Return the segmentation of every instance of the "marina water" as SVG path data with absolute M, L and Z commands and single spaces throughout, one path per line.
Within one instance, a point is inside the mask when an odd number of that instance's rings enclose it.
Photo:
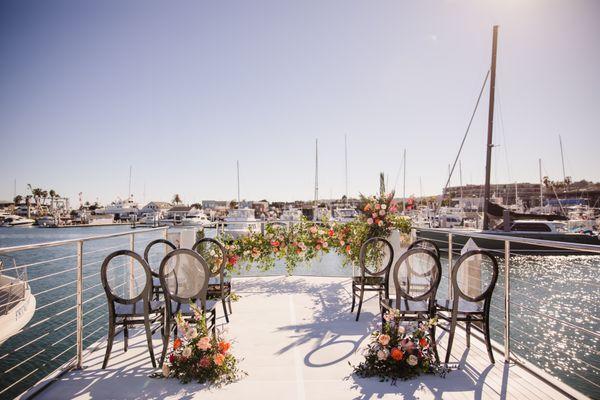
M 600 302 L 600 256 L 521 256 L 511 259 L 511 348 L 514 354 L 539 367 L 592 398 L 600 398 L 600 351 L 598 335 L 600 322 L 597 306 Z M 25 251 L 12 254 L 18 265 L 39 263 L 28 268 L 28 275 L 33 293 L 36 297 L 37 309 L 33 318 L 23 331 L 9 339 L 0 348 L 0 398 L 13 398 L 75 356 L 76 317 L 76 250 L 74 245 Z M 113 250 L 130 248 L 129 236 L 86 242 L 84 246 L 84 347 L 88 347 L 104 337 L 107 329 L 107 312 L 105 296 L 100 281 L 99 271 L 102 260 Z M 28 228 L 0 228 L 0 247 L 12 246 L 102 235 L 123 231 L 132 231 L 129 226 L 56 229 Z M 298 275 L 351 276 L 352 267 L 344 267 L 336 254 L 325 254 L 323 258 L 309 264 L 299 265 L 293 273 Z M 492 305 L 492 338 L 499 343 L 503 342 L 504 288 L 503 259 L 498 259 L 501 270 Z M 135 234 L 135 250 L 141 254 L 147 243 L 163 235 L 159 232 Z M 246 276 L 286 275 L 284 263 L 277 263 L 276 268 L 263 273 L 252 267 L 239 273 Z M 448 294 L 447 259 L 443 259 L 444 275 L 437 297 Z M 546 316 L 534 315 L 523 307 L 535 310 Z M 208 229 L 207 236 L 215 234 Z M 348 311 L 350 307 L 350 293 L 348 299 Z

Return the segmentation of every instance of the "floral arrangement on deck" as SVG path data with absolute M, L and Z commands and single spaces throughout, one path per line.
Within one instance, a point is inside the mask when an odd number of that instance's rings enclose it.
M 411 228 L 410 220 L 398 214 L 398 206 L 393 199 L 394 193 L 368 197 L 361 196 L 360 214 L 356 220 L 345 223 L 328 222 L 316 223 L 311 221 L 303 220 L 288 227 L 271 224 L 266 225 L 264 234 L 257 232 L 253 232 L 234 240 L 230 238 L 224 238 L 225 246 L 228 253 L 228 270 L 237 270 L 243 263 L 248 269 L 252 264 L 265 271 L 273 268 L 277 259 L 285 262 L 288 273 L 292 272 L 299 263 L 309 261 L 326 253 L 333 251 L 341 255 L 345 265 L 357 265 L 361 245 L 368 239 L 375 236 L 388 237 L 393 229 L 398 229 L 402 234 L 407 235 Z
M 434 345 L 429 334 L 429 329 L 438 322 L 434 318 L 427 323 L 421 323 L 411 332 L 407 332 L 405 327 L 400 324 L 400 310 L 389 310 L 384 315 L 385 322 L 381 332 L 376 331 L 371 334 L 371 340 L 364 353 L 366 359 L 354 368 L 354 373 L 363 378 L 372 377 L 377 377 L 382 381 L 391 380 L 393 383 L 399 379 L 406 380 L 417 376 L 423 373 L 436 373 L 444 377 L 447 369 L 440 364 L 435 353 Z
M 193 320 L 185 321 L 179 312 L 176 318 L 177 328 L 183 336 L 174 338 L 172 350 L 162 368 L 162 377 L 168 378 L 170 377 L 179 379 L 184 384 L 194 380 L 198 382 L 218 386 L 236 381 L 246 374 L 238 368 L 238 359 L 230 352 L 232 344 L 218 334 L 213 336 L 208 332 L 204 315 L 195 305 L 191 304 L 195 315 Z

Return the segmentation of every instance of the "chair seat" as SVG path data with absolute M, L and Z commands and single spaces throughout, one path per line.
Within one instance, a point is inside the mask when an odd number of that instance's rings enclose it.
M 160 278 L 158 277 L 153 277 L 152 280 L 153 287 L 161 287 L 161 285 Z
M 144 314 L 143 299 L 137 302 L 132 304 L 127 304 L 115 303 L 115 310 L 116 316 L 143 316 Z M 159 312 L 162 308 L 164 304 L 162 301 L 150 301 L 150 313 L 155 313 Z
M 460 298 L 458 301 L 458 310 L 459 314 L 481 314 L 484 312 L 482 303 L 476 302 L 470 302 Z M 453 300 L 444 299 L 442 300 L 436 300 L 436 307 L 441 311 L 452 311 L 453 307 Z
M 189 303 L 178 303 L 174 301 L 171 301 L 171 309 L 174 314 L 180 311 L 183 315 L 193 315 L 193 311 Z M 206 300 L 206 307 L 205 312 L 214 312 L 216 307 L 217 303 L 216 301 Z M 199 303 L 197 307 L 200 307 Z M 179 309 L 177 308 L 179 305 Z
M 385 281 L 384 282 L 384 277 L 376 276 L 366 276 L 364 277 L 360 276 L 357 276 L 353 277 L 353 283 L 359 285 L 364 283 L 366 285 L 371 285 L 376 286 L 383 285 Z
M 408 313 L 424 313 L 429 311 L 429 306 L 427 301 L 419 301 L 407 300 L 401 299 L 398 305 L 396 302 L 396 299 L 393 295 L 391 298 L 382 300 L 382 304 L 383 303 L 387 305 L 391 303 L 392 307 L 393 307 L 401 312 Z

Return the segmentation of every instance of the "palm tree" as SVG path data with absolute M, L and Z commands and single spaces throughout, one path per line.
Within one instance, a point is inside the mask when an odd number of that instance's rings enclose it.
M 15 206 L 19 204 L 23 201 L 23 196 L 19 195 L 16 195 L 13 200 L 15 205 Z
M 179 194 L 175 194 L 172 201 L 174 202 L 172 203 L 178 204 L 182 203 L 181 199 Z

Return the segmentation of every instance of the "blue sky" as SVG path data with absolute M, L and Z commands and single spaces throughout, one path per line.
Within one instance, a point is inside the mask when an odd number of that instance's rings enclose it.
M 344 134 L 348 135 L 349 195 L 375 192 L 379 171 L 386 172 L 393 187 L 404 147 L 407 151 L 407 194 L 426 194 L 441 192 L 490 62 L 492 25 L 500 24 L 497 96 L 493 181 L 538 181 L 537 158 L 543 158 L 544 172 L 556 180 L 562 176 L 558 135 L 562 135 L 565 148 L 567 175 L 600 181 L 598 114 L 600 107 L 600 2 L 590 1 L 300 1 L 266 1 L 200 1 L 162 2 L 140 1 L 4 1 L 0 2 L 0 199 L 12 198 L 15 178 L 18 193 L 24 193 L 28 182 L 75 198 L 80 191 L 86 200 L 110 201 L 127 195 L 129 166 L 133 165 L 133 192 L 137 200 L 170 200 L 175 192 L 188 202 L 204 199 L 233 199 L 236 195 L 235 161 L 240 160 L 242 198 L 281 200 L 313 198 L 315 137 L 320 141 L 320 197 L 340 197 L 344 192 Z M 463 183 L 483 182 L 488 95 L 486 91 L 462 156 Z

